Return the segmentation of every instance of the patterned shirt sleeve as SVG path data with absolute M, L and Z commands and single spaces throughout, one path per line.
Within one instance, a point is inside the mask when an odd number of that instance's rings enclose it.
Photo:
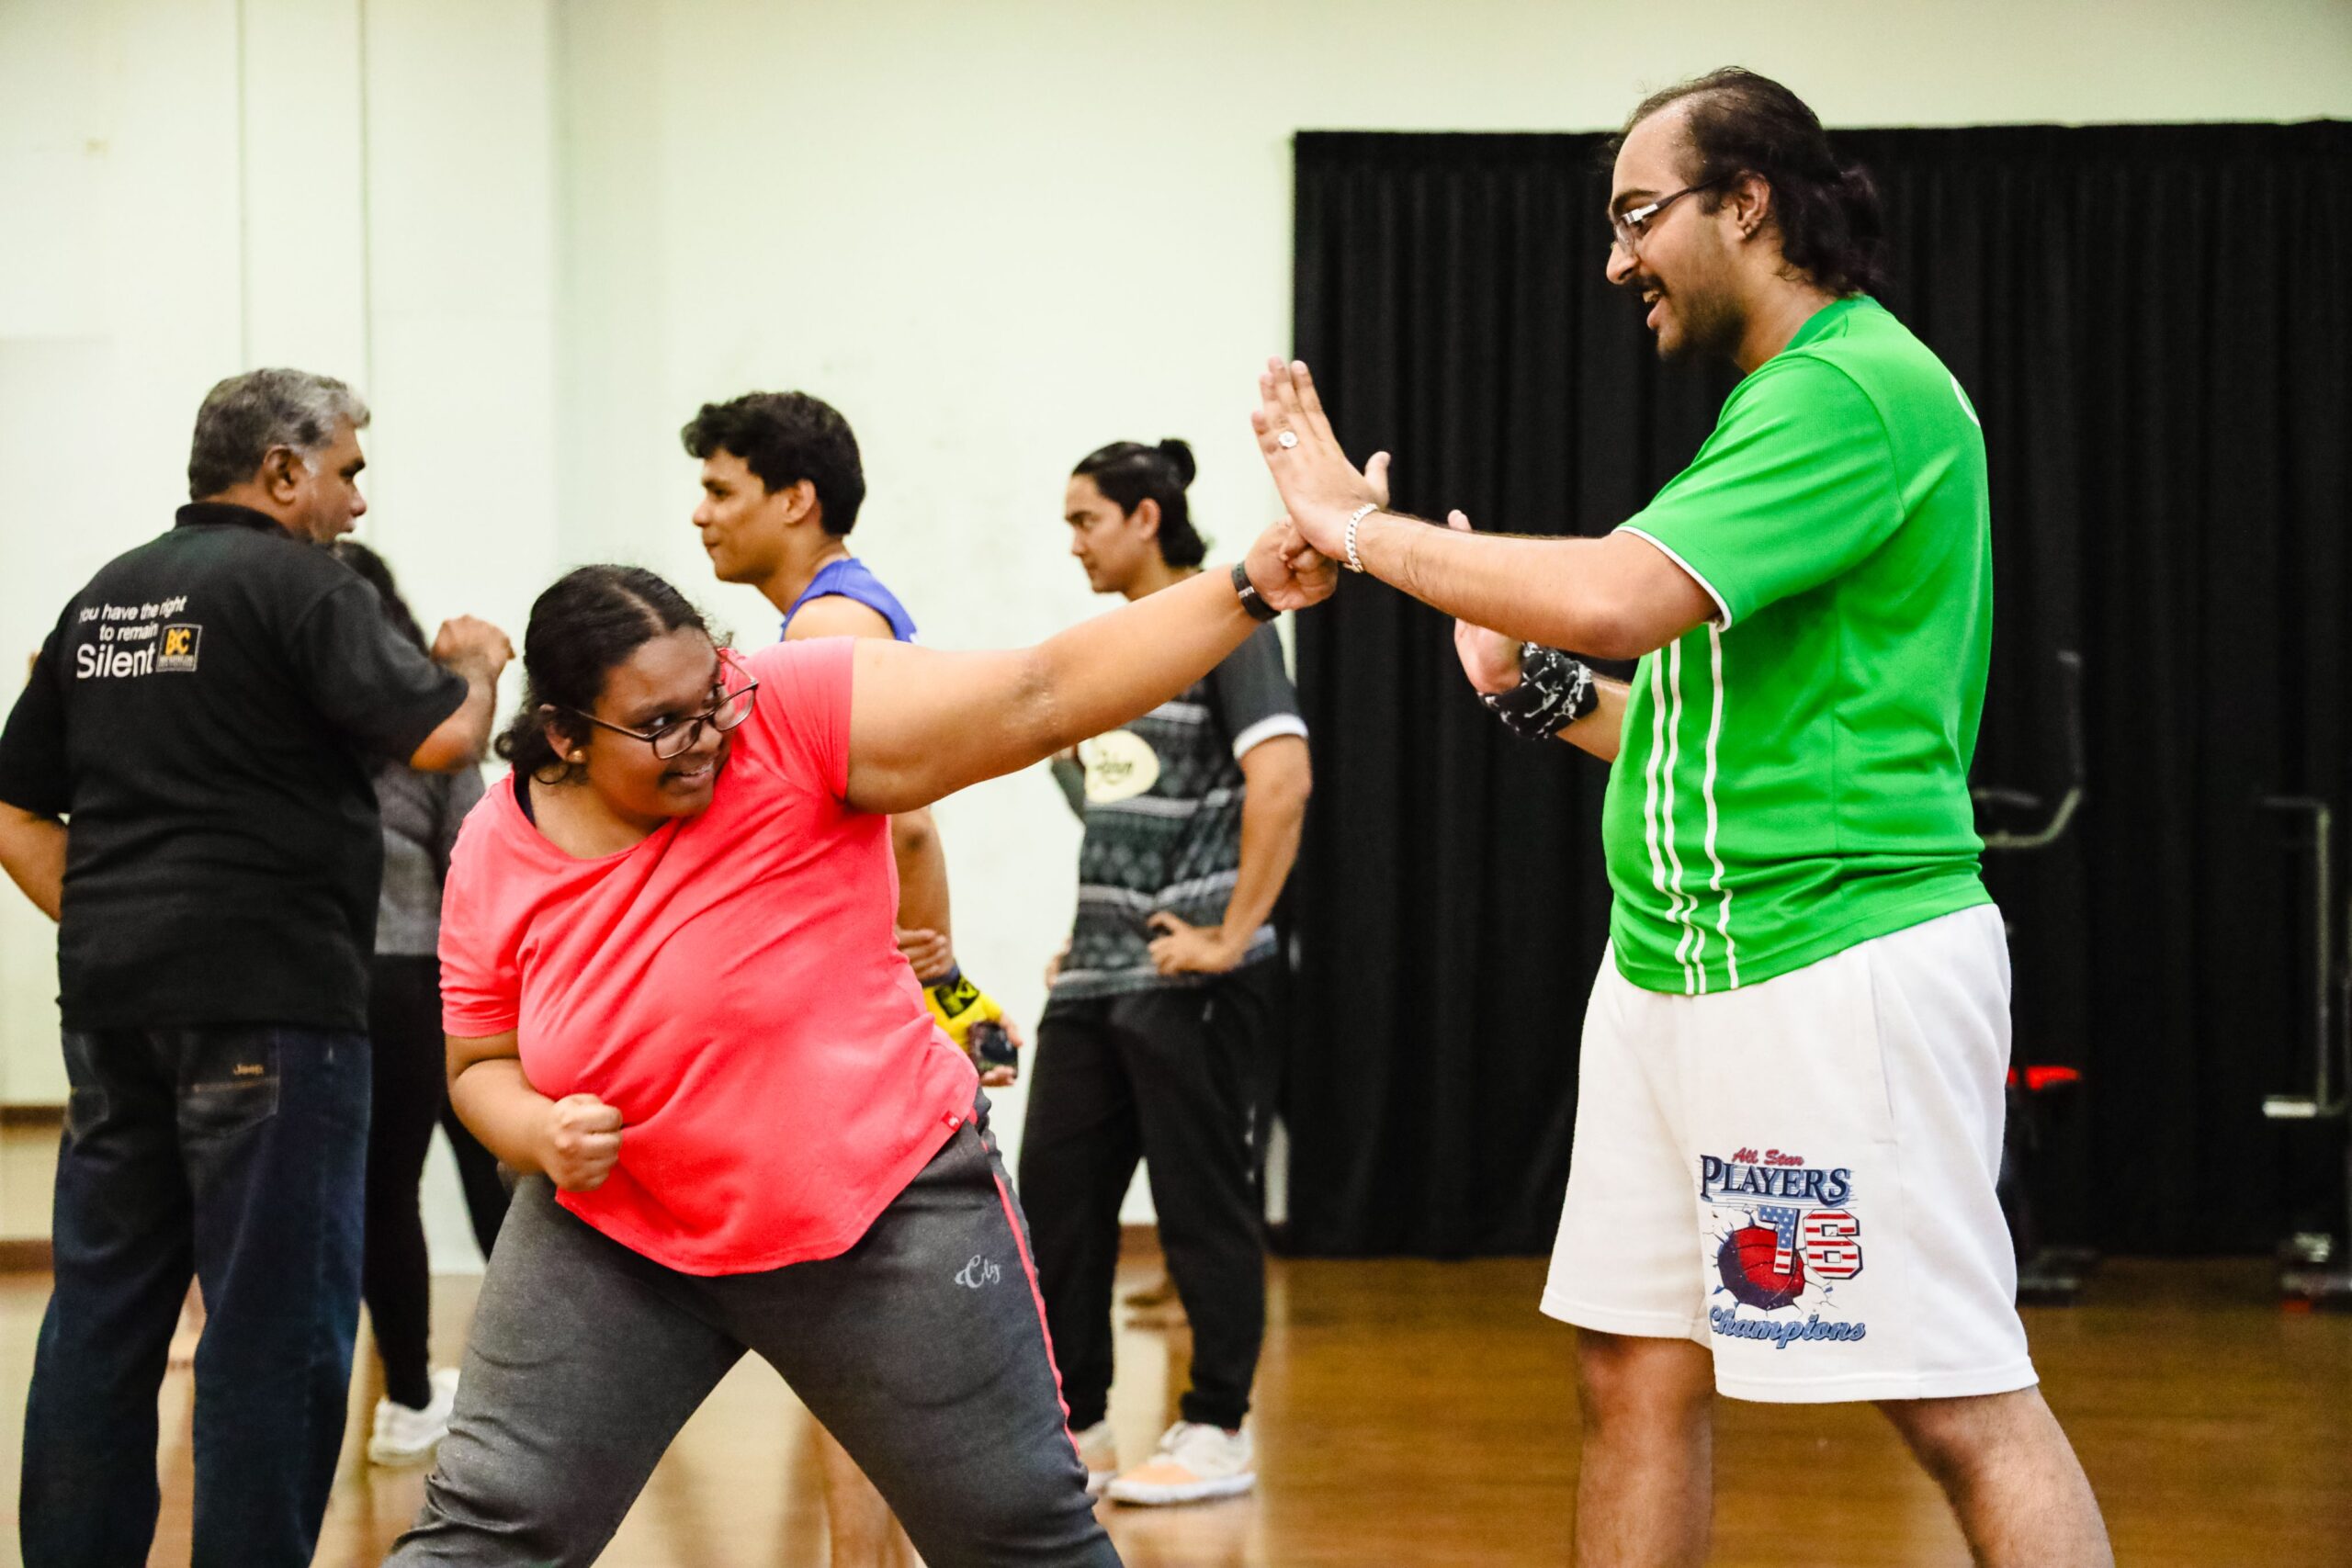
M 1208 681 L 1236 761 L 1264 741 L 1282 735 L 1307 736 L 1307 728 L 1300 713 L 1296 692 L 1285 669 L 1281 640 L 1271 624 L 1257 627 L 1249 639 L 1218 665 Z

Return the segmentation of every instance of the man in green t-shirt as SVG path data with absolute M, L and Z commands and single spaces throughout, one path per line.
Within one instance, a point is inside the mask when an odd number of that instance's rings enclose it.
M 1442 530 L 1385 511 L 1385 455 L 1357 473 L 1334 441 L 1304 366 L 1274 364 L 1261 378 L 1261 446 L 1306 543 L 1457 616 L 1457 649 L 1480 696 L 1519 734 L 1563 739 L 1612 763 L 1604 819 L 1612 938 L 1585 1024 L 1572 1176 L 1543 1309 L 1578 1326 L 1584 1438 L 1577 1528 L 1578 1563 L 1699 1563 L 1708 1548 L 1712 1395 L 1779 1402 L 1876 1401 L 1946 1491 L 1979 1562 L 2050 1567 L 2111 1562 L 2096 1499 L 2038 1387 L 2014 1304 L 2014 1256 L 1995 1194 L 2009 1033 L 2007 942 L 1981 882 L 1967 785 L 1989 657 L 1991 571 L 1984 444 L 1964 390 L 1934 355 L 1872 299 L 1880 215 L 1866 175 L 1838 164 L 1813 112 L 1778 83 L 1730 70 L 1653 96 L 1629 121 L 1613 165 L 1610 280 L 1640 295 L 1661 356 L 1721 355 L 1745 373 L 1699 456 L 1637 515 L 1600 540 L 1476 536 L 1458 512 Z M 1640 661 L 1630 683 L 1606 680 L 1561 649 Z

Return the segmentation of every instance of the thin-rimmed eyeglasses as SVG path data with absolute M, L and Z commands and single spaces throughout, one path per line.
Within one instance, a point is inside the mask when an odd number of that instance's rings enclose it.
M 725 688 L 718 700 L 701 712 L 672 721 L 650 730 L 632 729 L 575 708 L 562 709 L 592 724 L 648 744 L 656 759 L 667 761 L 684 754 L 696 744 L 706 725 L 721 734 L 740 726 L 752 713 L 758 681 L 747 680 L 741 685 L 726 687 L 728 671 L 742 674 L 742 667 L 728 649 L 719 651 L 720 669 L 713 688 Z

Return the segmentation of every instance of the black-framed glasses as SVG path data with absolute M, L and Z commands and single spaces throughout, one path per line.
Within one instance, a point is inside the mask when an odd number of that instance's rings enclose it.
M 1623 213 L 1611 215 L 1610 220 L 1612 232 L 1612 248 L 1633 255 L 1651 222 L 1674 203 L 1685 197 L 1721 186 L 1736 177 L 1736 174 L 1727 174 L 1708 181 L 1686 186 Z
M 742 668 L 728 650 L 719 652 L 719 671 L 713 687 L 723 691 L 718 701 L 702 712 L 677 719 L 649 731 L 628 728 L 572 707 L 564 710 L 592 724 L 648 744 L 656 759 L 666 761 L 683 755 L 696 744 L 706 725 L 721 734 L 740 726 L 753 711 L 757 680 L 745 680 L 741 685 L 728 686 L 728 672 L 742 673 Z

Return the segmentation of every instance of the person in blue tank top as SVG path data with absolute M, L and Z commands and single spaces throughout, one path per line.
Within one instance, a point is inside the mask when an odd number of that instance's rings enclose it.
M 890 637 L 898 641 L 913 642 L 918 629 L 902 604 L 864 562 L 845 553 L 823 564 L 786 608 L 781 630 L 784 640 L 793 639 L 795 621 L 812 602 L 831 598 L 861 605 L 880 617 Z M 811 619 L 829 623 L 844 618 L 820 613 Z M 799 635 L 842 635 L 838 629 L 820 634 L 805 630 Z M 866 623 L 868 617 L 851 615 L 846 619 Z M 877 635 L 867 629 L 847 635 Z
M 701 460 L 703 498 L 692 516 L 718 580 L 754 586 L 782 614 L 782 639 L 850 636 L 914 641 L 917 628 L 907 609 L 846 544 L 866 491 L 858 448 L 850 424 L 838 411 L 816 397 L 797 391 L 750 393 L 722 403 L 706 403 L 681 433 L 687 453 Z M 943 1029 L 975 1056 L 986 1087 L 1012 1083 L 1014 1067 L 979 1054 L 978 1031 L 993 1024 L 1016 1047 L 1021 1036 L 996 1001 L 963 976 L 953 953 L 950 899 L 944 855 L 931 811 L 926 808 L 892 817 L 892 841 L 899 884 L 899 938 Z M 827 1433 L 822 1439 L 832 1568 L 902 1568 L 920 1562 L 888 1505 L 841 1445 Z

